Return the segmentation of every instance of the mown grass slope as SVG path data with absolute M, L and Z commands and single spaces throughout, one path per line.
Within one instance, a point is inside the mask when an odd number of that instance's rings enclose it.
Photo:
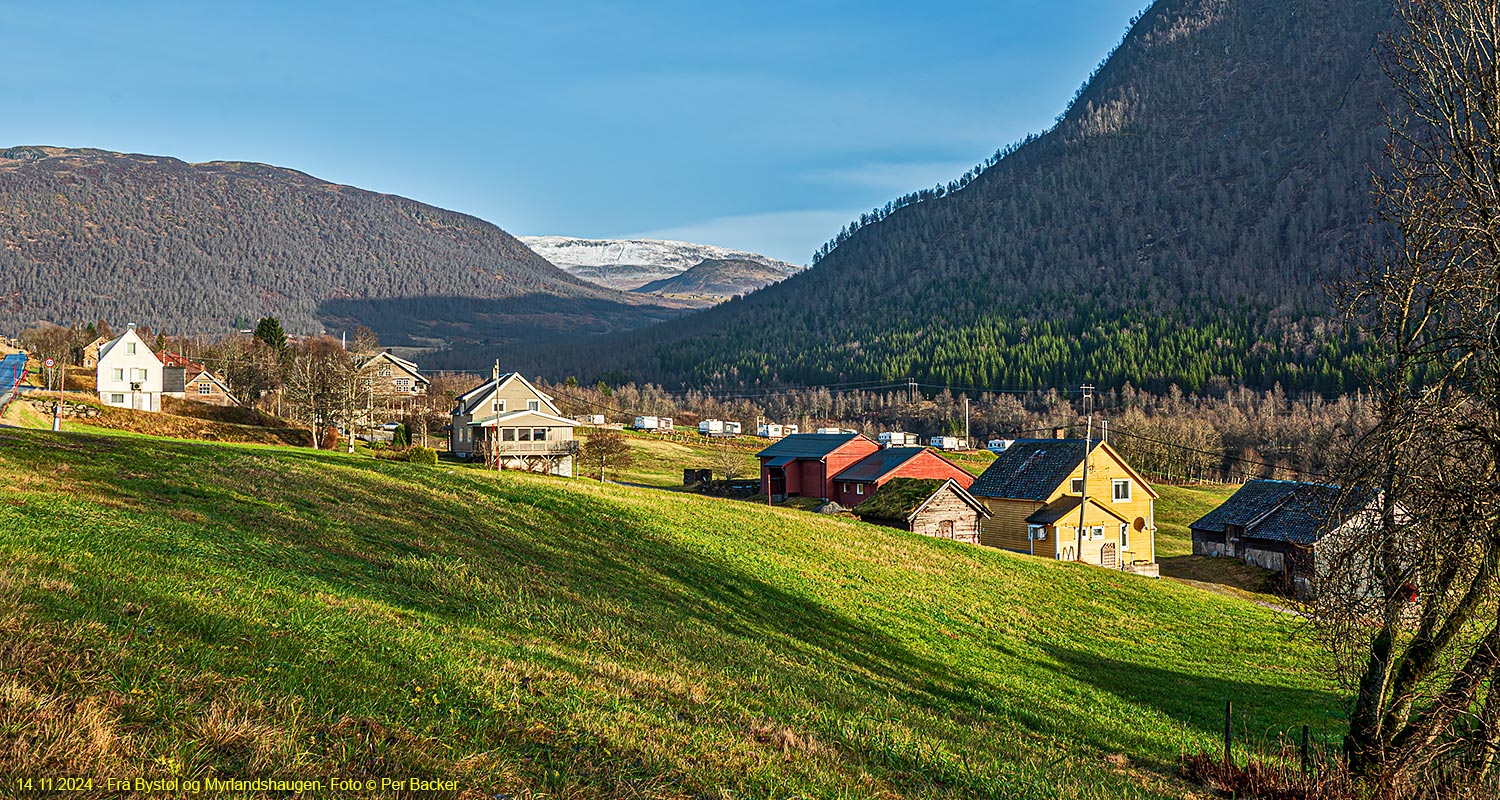
M 1340 703 L 1310 646 L 1291 636 L 1289 616 L 1175 583 L 1020 557 L 843 520 L 736 502 L 529 475 L 401 464 L 304 450 L 0 429 L 0 774 L 356 775 L 457 777 L 470 797 L 1185 797 L 1191 790 L 1173 776 L 1180 751 L 1215 743 L 1224 700 L 1234 700 L 1244 726 L 1258 734 L 1321 721 Z

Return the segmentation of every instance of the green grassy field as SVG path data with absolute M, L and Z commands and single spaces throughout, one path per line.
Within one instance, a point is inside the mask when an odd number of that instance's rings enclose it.
M 652 434 L 624 431 L 624 435 L 631 448 L 632 465 L 607 475 L 612 480 L 669 488 L 683 488 L 683 470 L 689 468 L 713 469 L 717 478 L 723 476 L 723 470 L 720 462 L 727 447 L 704 438 L 664 439 Z M 753 480 L 759 473 L 759 463 L 754 454 L 769 443 L 745 437 L 740 437 L 731 441 L 727 449 L 739 470 L 738 479 Z M 587 429 L 579 429 L 578 439 L 587 441 Z
M 1187 526 L 1222 503 L 1240 487 L 1233 485 L 1216 485 L 1182 486 L 1154 485 L 1159 495 L 1155 508 L 1158 529 L 1156 542 L 1158 559 L 1191 554 L 1191 532 Z
M 1258 736 L 1308 723 L 1319 733 L 1343 701 L 1287 615 L 1186 585 L 1018 556 L 790 510 L 533 475 L 414 465 L 288 448 L 180 442 L 139 436 L 0 431 L 0 775 L 441 776 L 459 780 L 463 796 L 703 798 L 872 797 L 1107 798 L 1195 796 L 1174 774 L 1182 750 L 1216 746 L 1224 700 L 1235 701 L 1242 727 Z

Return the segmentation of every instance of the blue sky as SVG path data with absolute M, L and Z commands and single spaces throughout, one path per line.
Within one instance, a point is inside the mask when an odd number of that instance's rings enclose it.
M 988 3 L 282 3 L 10 3 L 0 0 L 0 145 L 45 144 L 170 155 L 190 161 L 247 160 L 292 167 L 325 179 L 404 196 L 479 216 L 513 233 L 676 238 L 753 250 L 800 264 L 854 215 L 909 191 L 951 179 L 1011 141 L 1048 126 L 1147 0 L 998 0 Z

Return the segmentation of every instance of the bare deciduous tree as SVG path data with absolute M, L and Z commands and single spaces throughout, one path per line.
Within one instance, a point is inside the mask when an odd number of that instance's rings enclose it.
M 632 462 L 631 448 L 625 436 L 619 432 L 606 430 L 599 430 L 589 434 L 580 452 L 580 460 L 601 483 L 605 480 L 608 468 L 618 469 L 629 466 Z
M 1375 347 L 1370 386 L 1376 402 L 1376 426 L 1355 440 L 1339 475 L 1347 491 L 1378 492 L 1378 509 L 1328 564 L 1317 608 L 1322 630 L 1336 646 L 1356 690 L 1346 747 L 1350 768 L 1397 796 L 1477 796 L 1492 790 L 1500 727 L 1500 604 L 1496 604 L 1500 563 L 1500 60 L 1500 5 L 1494 0 L 1397 0 L 1401 29 L 1388 43 L 1387 69 L 1407 109 L 1391 120 L 1390 173 L 1375 183 L 1380 212 L 1391 234 L 1368 273 L 1353 285 L 1344 303 Z

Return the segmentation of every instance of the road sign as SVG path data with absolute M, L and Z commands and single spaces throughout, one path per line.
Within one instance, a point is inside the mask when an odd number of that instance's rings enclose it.
M 50 357 L 45 359 L 43 363 L 46 368 L 50 368 L 54 367 L 56 363 L 54 358 Z

